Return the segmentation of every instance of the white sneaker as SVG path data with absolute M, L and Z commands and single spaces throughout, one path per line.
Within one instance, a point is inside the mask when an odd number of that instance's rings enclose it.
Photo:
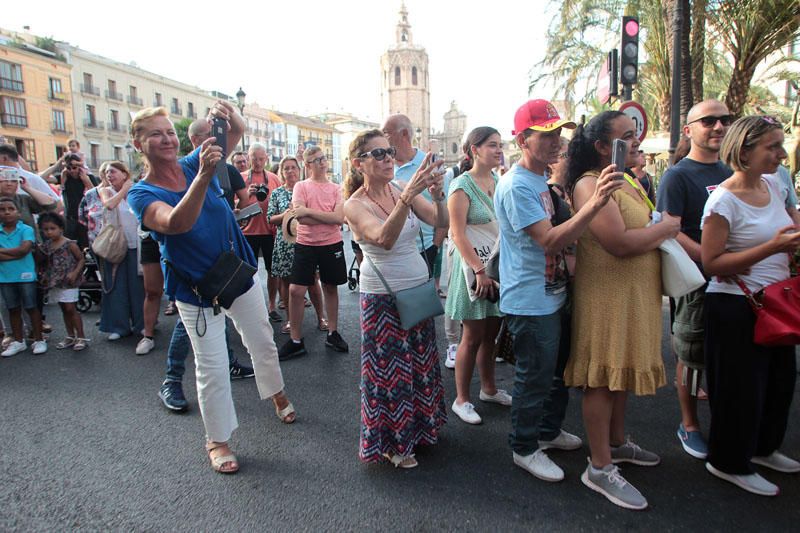
M 4 351 L 0 355 L 3 357 L 10 357 L 15 355 L 26 350 L 28 345 L 23 341 L 12 341 Z
M 456 355 L 458 344 L 449 344 L 447 350 L 446 354 L 445 367 L 451 369 L 455 368 Z
M 779 494 L 780 490 L 778 486 L 768 481 L 757 473 L 746 475 L 735 475 L 726 473 L 719 470 L 713 466 L 708 462 L 706 462 L 706 469 L 715 476 L 738 486 L 743 489 L 754 494 L 765 496 L 775 496 Z
M 139 342 L 136 347 L 135 351 L 136 355 L 145 355 L 154 349 L 155 345 L 154 340 L 147 337 L 143 337 Z
M 34 355 L 38 355 L 43 354 L 47 352 L 48 348 L 46 341 L 41 340 L 39 341 L 34 341 L 31 346 Z
M 460 405 L 455 400 L 452 406 L 452 411 L 463 421 L 469 424 L 475 424 L 473 425 L 481 424 L 482 420 L 480 416 L 476 412 L 472 403 L 466 402 Z
M 582 445 L 582 440 L 577 436 L 567 432 L 561 429 L 559 434 L 556 438 L 549 441 L 545 441 L 539 440 L 538 443 L 541 450 L 545 450 L 551 448 L 569 451 L 579 449 Z
M 795 473 L 800 472 L 800 462 L 790 458 L 776 450 L 771 455 L 763 457 L 752 457 L 751 462 L 784 473 Z
M 120 339 L 121 337 L 122 336 L 118 333 L 115 332 L 108 335 L 107 340 L 111 341 L 115 341 Z
M 552 482 L 560 481 L 564 479 L 564 471 L 557 465 L 546 455 L 542 449 L 539 449 L 530 455 L 522 456 L 514 452 L 513 457 L 514 464 L 524 469 L 534 476 L 542 480 Z
M 493 395 L 489 395 L 485 393 L 481 390 L 479 394 L 479 400 L 490 403 L 495 403 L 506 406 L 512 406 L 512 398 L 505 390 L 501 389 L 497 389 L 497 392 Z

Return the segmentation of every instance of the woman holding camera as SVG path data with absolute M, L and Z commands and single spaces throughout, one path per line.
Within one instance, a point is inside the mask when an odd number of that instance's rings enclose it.
M 345 202 L 344 213 L 365 256 L 360 277 L 361 327 L 361 435 L 358 457 L 365 462 L 388 461 L 396 467 L 412 468 L 418 465 L 414 455 L 415 446 L 437 444 L 439 428 L 447 421 L 433 318 L 423 320 L 408 330 L 402 328 L 393 292 L 418 286 L 429 279 L 428 268 L 417 249 L 421 220 L 435 227 L 446 227 L 448 218 L 442 197 L 443 173 L 439 171 L 440 163 L 431 163 L 429 153 L 407 185 L 394 186 L 394 149 L 380 130 L 368 130 L 358 135 L 350 144 L 349 155 L 352 167 L 344 185 Z M 419 195 L 427 188 L 437 201 L 432 204 Z M 378 272 L 382 275 L 391 293 L 380 279 Z
M 749 492 L 765 496 L 778 495 L 779 488 L 756 472 L 754 464 L 785 473 L 800 473 L 800 463 L 779 452 L 786 431 L 796 380 L 795 346 L 764 346 L 754 342 L 755 316 L 742 287 L 755 294 L 766 286 L 790 278 L 789 257 L 800 248 L 800 233 L 786 210 L 780 184 L 773 174 L 787 154 L 783 147 L 784 135 L 780 122 L 770 116 L 751 116 L 739 119 L 729 128 L 721 146 L 720 159 L 735 171 L 711 193 L 704 207 L 701 253 L 705 273 L 711 277 L 707 290 L 705 305 L 705 348 L 711 420 L 706 468 L 712 474 Z
M 449 318 L 463 322 L 463 334 L 456 354 L 455 375 L 457 394 L 452 407 L 453 412 L 466 423 L 478 425 L 482 421 L 470 400 L 470 385 L 476 361 L 478 365 L 481 385 L 479 397 L 481 401 L 510 406 L 513 398 L 505 391 L 495 386 L 494 342 L 500 327 L 499 288 L 487 275 L 479 250 L 486 259 L 498 234 L 493 201 L 494 190 L 498 179 L 491 169 L 500 165 L 502 154 L 502 141 L 498 131 L 490 127 L 479 127 L 469 132 L 463 147 L 464 159 L 461 163 L 461 173 L 450 185 L 448 207 L 451 235 L 456 248 L 452 252 L 452 265 L 445 311 Z M 475 284 L 468 288 L 462 264 L 468 266 L 474 274 Z
M 131 125 L 132 143 L 147 161 L 147 174 L 130 190 L 129 199 L 132 209 L 143 225 L 150 230 L 159 243 L 168 266 L 166 270 L 166 293 L 177 300 L 177 307 L 191 341 L 195 357 L 198 400 L 206 432 L 206 445 L 212 468 L 220 473 L 235 473 L 240 466 L 227 443 L 238 424 L 231 394 L 229 363 L 225 339 L 225 315 L 230 316 L 252 359 L 260 398 L 272 398 L 278 416 L 283 423 L 295 421 L 295 410 L 283 391 L 284 385 L 260 284 L 253 279 L 247 280 L 228 308 L 223 309 L 195 293 L 192 289 L 207 281 L 209 275 L 233 279 L 244 266 L 245 272 L 257 263 L 214 176 L 216 164 L 222 157 L 222 147 L 212 145 L 214 138 L 208 139 L 186 157 L 178 160 L 179 141 L 167 110 L 161 107 L 143 109 L 133 119 Z M 210 111 L 210 116 L 229 121 L 228 150 L 234 149 L 243 132 L 243 122 L 228 102 L 218 101 Z M 239 264 L 236 271 L 219 266 L 218 260 L 226 258 Z
M 666 382 L 661 352 L 662 313 L 661 260 L 658 247 L 663 240 L 676 236 L 680 228 L 679 219 L 664 213 L 661 222 L 651 225 L 651 212 L 645 192 L 632 179 L 612 194 L 612 198 L 596 215 L 578 241 L 573 309 L 571 354 L 563 374 L 566 385 L 583 389 L 583 418 L 591 452 L 590 463 L 581 478 L 584 484 L 623 508 L 640 509 L 647 507 L 647 501 L 639 491 L 623 479 L 616 465 L 622 462 L 650 466 L 660 464 L 659 456 L 641 448 L 625 436 L 624 418 L 628 392 L 639 395 L 652 394 Z M 567 192 L 572 196 L 574 209 L 578 210 L 590 200 L 598 180 L 610 174 L 616 179 L 624 179 L 621 169 L 611 165 L 614 140 L 624 141 L 626 166 L 636 162 L 639 144 L 632 119 L 617 111 L 606 111 L 576 129 L 568 148 Z

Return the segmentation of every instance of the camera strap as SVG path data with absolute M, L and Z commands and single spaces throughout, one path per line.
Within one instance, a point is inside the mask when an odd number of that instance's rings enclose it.
M 226 164 L 224 158 L 217 162 L 217 163 L 215 172 L 219 182 L 220 187 L 226 194 L 231 192 L 231 187 L 227 164 Z

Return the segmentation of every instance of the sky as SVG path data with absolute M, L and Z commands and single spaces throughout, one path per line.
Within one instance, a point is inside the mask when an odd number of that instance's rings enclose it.
M 53 1 L 29 0 L 3 12 L 2 28 L 19 31 L 29 25 L 31 33 L 57 39 L 120 62 L 134 62 L 141 68 L 207 90 L 217 90 L 233 96 L 241 85 L 249 101 L 282 111 L 306 115 L 324 112 L 346 112 L 381 123 L 380 82 L 380 57 L 394 42 L 401 0 L 317 0 L 273 2 L 212 2 L 205 0 L 141 0 L 117 3 L 73 0 L 55 10 Z M 545 55 L 545 32 L 552 15 L 546 13 L 548 0 L 405 0 L 414 44 L 424 46 L 429 56 L 432 129 L 441 131 L 444 115 L 453 100 L 467 116 L 467 129 L 487 125 L 498 128 L 504 136 L 510 136 L 515 109 L 527 100 L 528 71 Z M 553 94 L 537 94 L 533 96 L 551 98 Z

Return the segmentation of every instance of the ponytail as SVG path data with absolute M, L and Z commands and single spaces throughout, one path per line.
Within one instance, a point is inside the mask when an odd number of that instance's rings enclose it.
M 567 176 L 566 187 L 567 193 L 571 196 L 578 180 L 589 170 L 600 170 L 600 156 L 594 145 L 596 141 L 610 142 L 611 122 L 625 113 L 617 111 L 604 111 L 590 120 L 586 125 L 580 124 L 575 130 L 568 146 L 567 155 Z
M 343 196 L 345 200 L 351 196 L 359 189 L 363 186 L 364 178 L 361 172 L 353 166 L 351 161 L 351 166 L 347 175 L 345 176 L 343 184 Z

